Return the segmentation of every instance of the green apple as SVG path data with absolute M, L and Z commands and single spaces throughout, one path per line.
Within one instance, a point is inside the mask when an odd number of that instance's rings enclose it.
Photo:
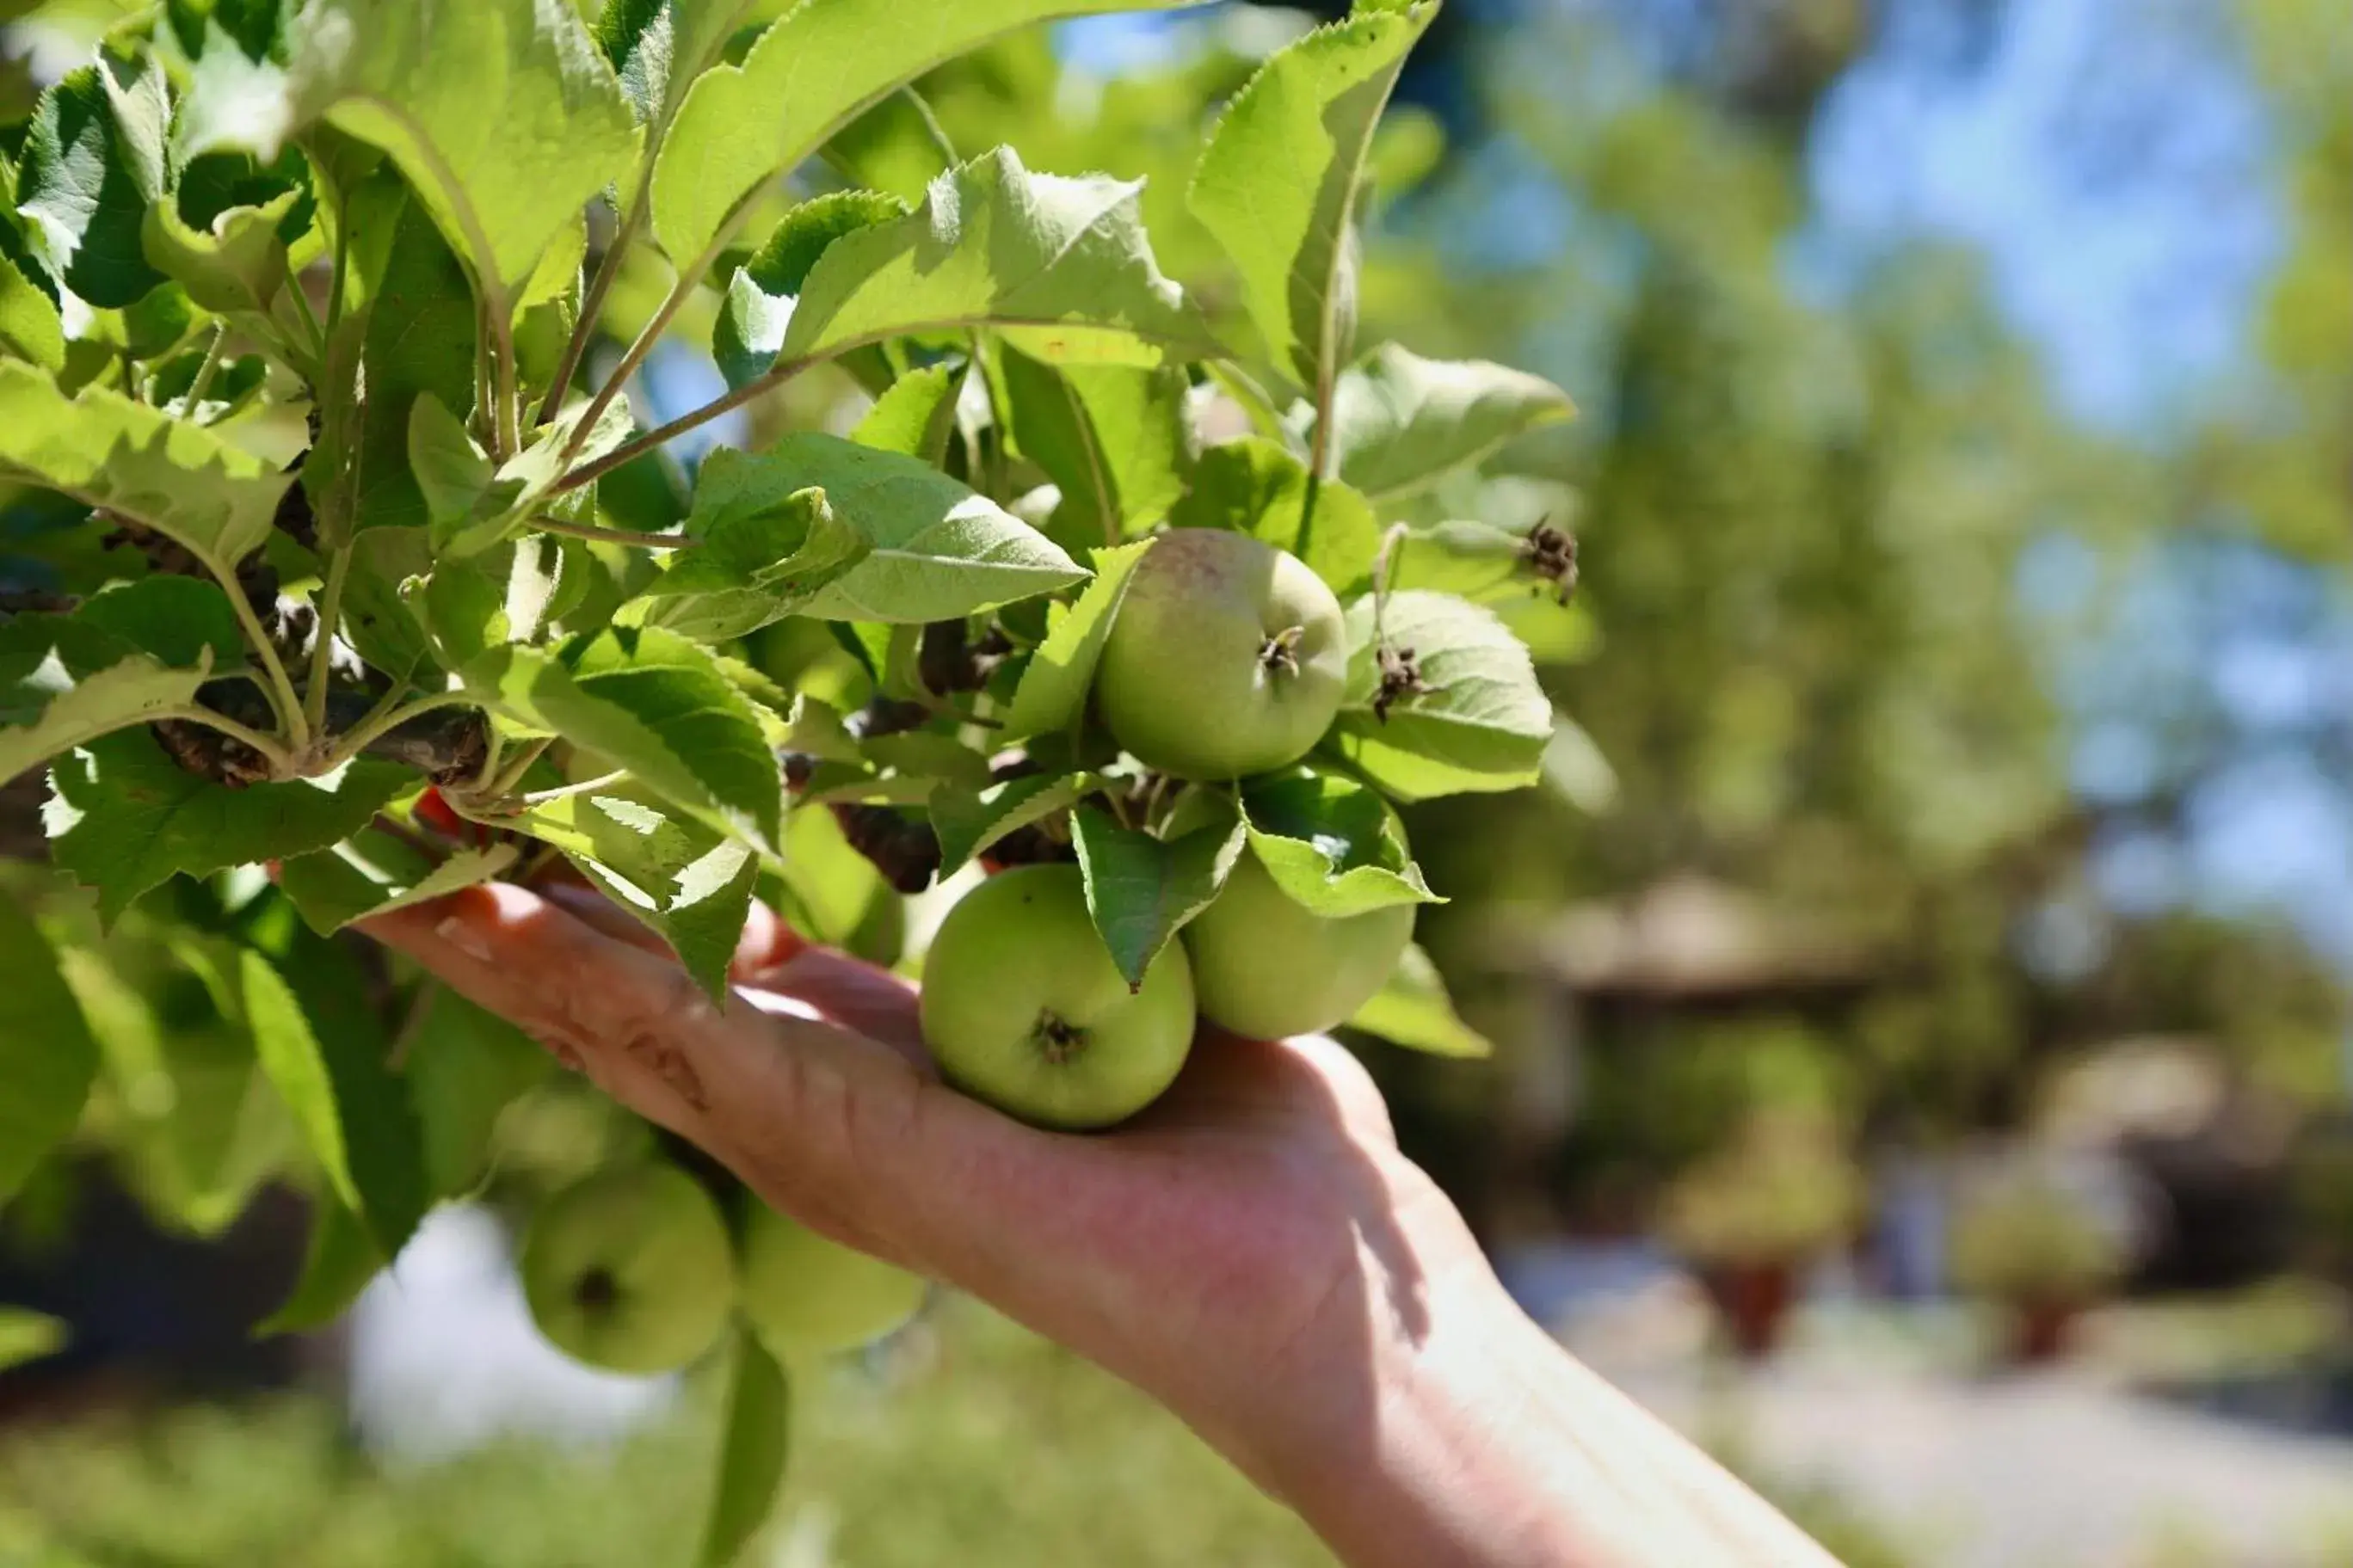
M 734 1252 L 720 1206 L 702 1184 L 672 1165 L 650 1164 L 599 1173 L 547 1200 L 535 1215 L 524 1239 L 519 1265 L 527 1300 L 541 1332 L 562 1351 L 586 1364 L 618 1373 L 647 1375 L 676 1370 L 694 1361 L 717 1342 L 737 1303 Z
M 1050 864 L 1006 871 L 965 896 L 943 922 L 925 962 L 921 1008 L 924 1038 L 947 1080 L 975 1097 L 1035 1125 L 1074 1131 L 1123 1122 L 1157 1099 L 1176 1077 L 1189 1051 L 1197 1020 L 1189 965 L 1174 942 L 1147 969 L 1141 990 L 1133 990 L 1116 968 L 1090 915 L 1078 867 Z
M 1192 529 L 1165 532 L 1138 564 L 1103 652 L 1094 689 L 1099 710 L 1118 743 L 1149 766 L 1185 780 L 1224 781 L 1271 772 L 1296 763 L 1317 744 L 1336 719 L 1347 678 L 1347 648 L 1341 605 L 1321 577 L 1297 559 L 1238 532 Z
M 1414 938 L 1415 907 L 1404 904 L 1341 919 L 1321 917 L 1285 894 L 1253 853 L 1243 857 L 1212 906 L 1186 928 L 1183 938 L 1191 959 L 1201 1016 L 1235 1034 L 1254 1039 L 1277 1040 L 1326 1031 L 1346 1022 L 1380 991 Z
M 742 1312 L 770 1350 L 780 1358 L 793 1360 L 856 1349 L 884 1338 L 904 1326 L 921 1307 L 928 1287 L 921 1278 L 830 1240 L 754 1200 L 749 1206 L 741 1240 Z

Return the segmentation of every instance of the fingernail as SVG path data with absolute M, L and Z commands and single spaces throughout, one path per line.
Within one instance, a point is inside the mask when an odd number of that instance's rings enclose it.
M 436 934 L 442 942 L 476 962 L 487 964 L 492 962 L 492 953 L 488 942 L 459 916 L 452 915 L 441 921 L 436 928 Z

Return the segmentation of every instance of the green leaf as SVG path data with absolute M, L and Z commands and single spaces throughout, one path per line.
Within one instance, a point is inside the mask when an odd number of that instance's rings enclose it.
M 165 0 L 165 16 L 184 49 L 193 58 L 200 58 L 216 48 L 230 47 L 255 60 L 266 59 L 283 50 L 283 24 L 293 9 L 290 0 Z
M 653 188 L 653 229 L 659 245 L 684 271 L 718 251 L 757 192 L 817 153 L 867 110 L 936 67 L 1018 28 L 1042 20 L 1109 12 L 1179 8 L 1194 0 L 959 0 L 911 16 L 902 0 L 806 0 L 769 29 L 740 64 L 705 71 L 689 90 L 659 156 Z
M 965 383 L 965 367 L 960 363 L 940 365 L 912 371 L 899 378 L 884 394 L 852 433 L 852 439 L 861 446 L 913 458 L 937 467 L 943 460 L 955 428 L 958 401 Z
M 1364 0 L 1350 19 L 1309 34 L 1275 55 L 1231 102 L 1204 153 L 1189 197 L 1191 210 L 1234 259 L 1241 277 L 1244 300 L 1274 362 L 1287 368 L 1322 407 L 1327 404 L 1340 364 L 1350 354 L 1356 329 L 1356 213 L 1374 136 L 1409 52 L 1439 12 L 1437 0 Z
M 1480 463 L 1523 434 L 1574 416 L 1574 405 L 1565 392 L 1540 377 L 1484 362 L 1445 363 L 1425 360 L 1397 345 L 1388 343 L 1340 376 L 1332 408 L 1332 459 L 1342 478 L 1377 502 L 1389 501 L 1422 489 L 1457 469 Z
M 823 489 L 807 488 L 772 502 L 765 491 L 732 488 L 739 455 L 722 450 L 707 463 L 686 532 L 699 542 L 644 590 L 644 622 L 704 642 L 736 638 L 800 613 L 870 556 L 872 548 L 862 534 L 837 516 Z
M 617 401 L 602 413 L 575 455 L 566 456 L 578 421 L 588 414 L 586 405 L 536 437 L 525 449 L 499 467 L 483 490 L 470 490 L 479 475 L 452 442 L 452 426 L 427 415 L 424 451 L 412 448 L 412 458 L 423 456 L 434 464 L 438 482 L 447 486 L 428 506 L 459 509 L 432 518 L 436 552 L 445 559 L 465 559 L 497 548 L 545 516 L 582 525 L 594 520 L 596 490 L 593 485 L 559 494 L 557 489 L 572 461 L 589 462 L 612 451 L 627 439 L 634 419 L 625 402 Z
M 163 194 L 166 171 L 165 135 L 170 111 L 162 68 L 154 61 L 131 62 L 102 52 L 98 63 L 71 71 L 41 95 L 27 132 L 17 180 L 17 210 L 28 223 L 31 249 L 57 283 L 93 307 L 116 310 L 132 305 L 165 280 L 147 261 L 141 240 L 148 207 Z
M 1155 542 L 1149 539 L 1092 553 L 1095 578 L 1074 604 L 1050 612 L 1049 635 L 1023 673 L 1006 721 L 1005 738 L 1022 739 L 1069 728 L 1082 716 L 1103 649 L 1135 570 Z
M 1049 363 L 1154 365 L 1221 352 L 1200 313 L 1152 257 L 1138 205 L 1141 185 L 1099 176 L 1076 179 L 1029 174 L 1013 150 L 1002 148 L 941 177 L 917 213 L 853 231 L 827 247 L 800 289 L 777 353 L 780 365 L 807 364 L 893 337 L 993 327 L 1018 349 Z
M 1586 814 L 1598 816 L 1612 813 L 1620 801 L 1620 780 L 1599 746 L 1586 730 L 1564 713 L 1555 711 L 1555 734 L 1546 746 L 1542 764 L 1543 785 L 1552 795 Z
M 288 1106 L 337 1199 L 358 1215 L 381 1257 L 396 1258 L 427 1207 L 420 1132 L 404 1085 L 389 1069 L 381 1029 L 353 1026 L 366 1005 L 364 994 L 343 994 L 321 983 L 328 977 L 305 964 L 301 992 L 262 952 L 248 949 L 239 954 L 239 978 L 261 1068 Z M 358 982 L 355 966 L 347 978 Z
M 787 1374 L 751 1331 L 738 1331 L 716 1485 L 698 1560 L 703 1568 L 726 1568 L 736 1561 L 774 1512 L 785 1477 L 790 1447 L 790 1398 Z
M 464 423 L 436 396 L 428 393 L 417 396 L 410 409 L 407 440 L 409 468 L 438 542 L 444 544 L 457 527 L 503 515 L 517 492 L 492 497 L 499 467 L 474 440 Z
M 930 816 L 941 844 L 943 880 L 1008 837 L 1070 809 L 1102 784 L 1092 775 L 1059 776 L 1042 773 L 999 782 L 978 789 L 941 786 L 929 797 Z
M 297 1137 L 282 1103 L 259 1070 L 236 978 L 234 955 L 224 943 L 206 943 L 183 928 L 173 932 L 173 953 L 164 954 L 152 945 L 115 942 L 106 955 L 81 946 L 62 949 L 59 961 L 104 1057 L 104 1078 L 120 1114 L 111 1134 L 132 1184 L 150 1209 L 200 1237 L 217 1235 L 241 1213 L 253 1192 L 276 1173 L 296 1149 Z M 204 995 L 201 1016 L 176 1005 L 168 1027 L 147 994 L 182 997 L 191 984 Z
M 100 1052 L 76 996 L 60 973 L 58 955 L 21 900 L 0 900 L 0 1081 L 6 1089 L 0 1096 L 0 1205 L 5 1205 L 47 1154 L 74 1131 L 100 1067 Z
M 1326 919 L 1343 919 L 1400 905 L 1443 902 L 1430 889 L 1408 852 L 1390 810 L 1375 792 L 1349 779 L 1301 773 L 1254 783 L 1243 791 L 1243 808 L 1252 851 L 1285 895 Z
M 432 563 L 424 531 L 378 529 L 359 535 L 352 543 L 352 561 L 343 607 L 343 634 L 369 668 L 395 679 L 431 684 L 421 677 L 434 667 L 432 646 L 422 624 L 401 592 L 403 584 L 427 574 Z
M 1534 573 L 1528 537 L 1479 521 L 1451 521 L 1402 532 L 1391 554 L 1388 580 L 1392 590 L 1420 590 L 1447 594 L 1479 604 L 1499 604 L 1527 599 L 1548 589 Z
M 493 314 L 510 312 L 544 252 L 587 204 L 632 167 L 641 135 L 622 88 L 568 0 L 470 0 L 465 4 L 420 4 L 416 0 L 314 0 L 299 19 L 290 78 L 301 121 L 323 118 L 344 133 L 385 150 L 473 273 Z
M 379 829 L 371 829 L 329 849 L 288 859 L 281 866 L 278 883 L 312 930 L 328 936 L 353 923 L 443 897 L 502 876 L 520 858 L 512 844 L 463 850 L 438 862 L 406 839 Z
M 1008 346 L 1002 353 L 1002 374 L 1012 435 L 1021 453 L 1042 468 L 1062 492 L 1051 528 L 1060 541 L 1116 543 L 1158 524 L 1185 492 L 1189 457 L 1185 404 L 1187 382 L 1179 369 L 1076 364 L 1055 368 Z
M 0 349 L 53 374 L 64 368 L 66 349 L 62 321 L 57 302 L 10 258 L 0 254 Z
M 782 882 L 794 906 L 794 927 L 819 943 L 847 946 L 881 910 L 899 904 L 898 895 L 886 884 L 873 864 L 849 844 L 832 811 L 797 802 L 788 820 Z
M 713 359 L 732 388 L 748 384 L 773 368 L 783 347 L 800 297 L 814 268 L 829 247 L 847 235 L 908 216 L 909 205 L 896 197 L 869 191 L 849 191 L 824 195 L 792 209 L 756 253 L 732 279 L 712 334 Z
M 577 637 L 557 652 L 518 647 L 491 648 L 461 672 L 468 690 L 520 721 L 567 738 L 636 774 L 648 786 L 684 806 L 714 812 L 765 846 L 778 841 L 783 783 L 753 705 L 725 676 L 708 651 L 672 632 L 655 627 L 616 627 Z
M 209 676 L 208 656 L 192 668 L 168 665 L 99 626 L 76 617 L 28 615 L 0 621 L 0 780 L 12 780 L 45 761 L 111 734 L 194 706 Z
M 911 87 L 890 94 L 833 137 L 824 148 L 824 160 L 854 185 L 888 192 L 919 202 L 931 183 L 958 163 L 952 142 L 927 102 Z
M 953 734 L 938 730 L 922 730 L 873 737 L 861 743 L 865 759 L 898 776 L 941 781 L 961 788 L 979 789 L 991 778 L 988 760 Z
M 322 1330 L 343 1317 L 383 1268 L 385 1259 L 362 1217 L 330 1195 L 314 1200 L 311 1232 L 301 1275 L 287 1300 L 253 1330 L 254 1338 L 264 1339 Z
M 764 0 L 607 0 L 595 30 L 598 47 L 619 77 L 623 89 L 639 118 L 658 125 L 666 124 L 697 77 L 715 60 L 727 42 Z
M 280 227 L 301 197 L 290 190 L 263 205 L 233 207 L 216 216 L 208 229 L 200 230 L 185 223 L 173 202 L 158 201 L 146 211 L 142 241 L 148 262 L 164 276 L 180 283 L 197 305 L 218 313 L 245 313 L 267 319 L 290 279 L 290 258 Z
M 555 1070 L 552 1057 L 514 1025 L 438 985 L 418 1003 L 419 1012 L 405 1030 L 406 1058 L 404 1071 L 421 1126 L 429 1190 L 437 1198 L 456 1199 L 475 1192 L 489 1174 L 496 1126 L 507 1107 L 547 1080 Z
M 281 146 L 291 133 L 294 110 L 285 69 L 277 58 L 260 58 L 237 47 L 206 47 L 194 64 L 173 130 L 173 151 L 183 163 L 222 151 L 267 152 Z
M 0 1372 L 45 1359 L 66 1348 L 69 1341 L 69 1327 L 62 1321 L 22 1310 L 0 1309 Z
M 363 760 L 322 779 L 230 789 L 182 770 L 144 732 L 121 732 L 95 742 L 59 760 L 52 773 L 53 797 L 45 809 L 54 860 L 98 892 L 100 916 L 111 924 L 140 896 L 179 874 L 201 876 L 229 868 L 290 858 L 331 846 L 362 830 L 386 804 L 417 783 L 414 773 L 392 763 Z
M 365 395 L 357 412 L 355 520 L 357 528 L 422 526 L 431 516 L 412 465 L 411 434 L 417 404 L 429 396 L 452 415 L 473 408 L 479 315 L 464 268 L 421 203 L 410 201 L 390 224 L 391 243 L 379 283 L 368 309 L 362 347 Z
M 1303 559 L 1340 595 L 1364 588 L 1379 549 L 1380 529 L 1375 513 L 1364 498 L 1344 484 L 1329 480 L 1318 489 L 1314 526 L 1303 554 L 1300 548 L 1311 489 L 1308 468 L 1282 446 L 1264 439 L 1251 438 L 1208 448 L 1200 455 L 1185 498 L 1176 506 L 1170 520 L 1176 526 L 1225 529 L 1248 534 Z
M 1133 986 L 1140 987 L 1153 962 L 1182 929 L 1213 902 L 1249 843 L 1242 822 L 1202 827 L 1170 843 L 1122 826 L 1100 810 L 1082 806 L 1073 814 L 1073 841 L 1078 851 L 1090 910 L 1118 969 Z
M 1535 784 L 1554 730 L 1553 710 L 1536 679 L 1527 649 L 1492 611 L 1440 593 L 1409 592 L 1392 595 L 1386 605 L 1385 638 L 1376 634 L 1376 601 L 1368 596 L 1349 608 L 1348 627 L 1352 651 L 1348 689 L 1332 742 L 1340 755 L 1382 790 L 1401 800 L 1415 801 L 1451 794 L 1508 791 Z M 1375 710 L 1382 683 L 1377 651 L 1383 641 L 1395 652 L 1411 651 L 1427 691 L 1400 695 L 1384 718 Z
M 243 633 L 233 606 L 220 584 L 206 579 L 156 575 L 106 589 L 86 601 L 72 616 L 74 621 L 116 637 L 132 648 L 183 668 L 199 667 L 209 658 L 216 671 L 236 667 L 244 661 Z
M 746 924 L 760 867 L 750 848 L 638 792 L 614 791 L 572 795 L 532 809 L 517 826 L 565 853 L 614 902 L 665 938 L 689 973 L 716 1000 L 727 996 L 729 970 Z
M 923 461 L 820 434 L 802 433 L 788 437 L 762 456 L 714 454 L 698 484 L 697 510 L 724 509 L 749 511 L 776 507 L 803 489 L 822 489 L 835 514 L 871 546 L 868 556 L 800 612 L 818 619 L 921 626 L 952 620 L 1069 586 L 1087 575 L 1061 550 L 993 502 Z
M 1349 1021 L 1348 1026 L 1409 1049 L 1459 1059 L 1482 1059 L 1493 1056 L 1493 1044 L 1460 1019 L 1437 968 L 1419 946 L 1409 946 L 1385 987 Z
M 278 504 L 292 480 L 270 465 L 192 424 L 174 420 L 106 389 L 92 387 L 69 399 L 48 378 L 27 364 L 0 362 L 0 469 L 154 529 L 185 545 L 224 574 L 270 535 Z

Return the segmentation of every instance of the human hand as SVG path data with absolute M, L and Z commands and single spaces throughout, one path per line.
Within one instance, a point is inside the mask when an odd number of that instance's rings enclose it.
M 760 910 L 737 951 L 731 999 L 716 1005 L 638 923 L 584 888 L 489 886 L 375 920 L 367 929 L 477 1003 L 507 1016 L 627 1106 L 710 1152 L 772 1205 L 831 1237 L 974 1294 L 1134 1384 L 1171 1408 L 1263 1487 L 1297 1509 L 1346 1562 L 1361 1568 L 1493 1568 L 1829 1563 L 1820 1551 L 1728 1477 L 1571 1362 L 1509 1302 L 1454 1206 L 1398 1152 L 1380 1095 L 1356 1059 L 1328 1039 L 1260 1044 L 1206 1032 L 1169 1095 L 1113 1134 L 1083 1136 L 1031 1130 L 942 1085 L 923 1057 L 913 988 L 887 973 L 805 943 Z
M 1427 1335 L 1436 1297 L 1492 1290 L 1492 1276 L 1452 1205 L 1398 1151 L 1380 1097 L 1355 1058 L 1328 1040 L 1271 1045 L 1207 1036 L 1172 1093 L 1117 1135 L 1083 1137 L 1033 1131 L 940 1085 L 923 1062 L 913 988 L 886 972 L 801 942 L 762 910 L 738 952 L 734 998 L 723 1010 L 697 990 L 642 926 L 585 889 L 493 887 L 381 919 L 370 930 L 477 1002 L 508 1016 L 628 1106 L 711 1152 L 766 1201 L 828 1236 L 976 1295 L 1166 1402 L 1269 1488 L 1289 1488 L 1297 1454 L 1337 1456 L 1375 1415 L 1377 1369 Z

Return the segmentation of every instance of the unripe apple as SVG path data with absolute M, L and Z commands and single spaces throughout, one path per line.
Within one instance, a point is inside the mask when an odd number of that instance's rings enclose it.
M 1156 1100 L 1174 1080 L 1187 1057 L 1196 1025 L 1191 972 L 1181 948 L 1173 942 L 1148 966 L 1141 990 L 1130 990 L 1091 918 L 1078 867 L 1051 864 L 1009 870 L 979 886 L 948 914 L 926 958 L 921 1003 L 924 1038 L 948 1081 L 970 1094 L 1036 1126 L 1073 1131 L 1105 1127 L 1126 1120 Z
M 889 1336 L 906 1324 L 922 1306 L 928 1287 L 921 1278 L 835 1242 L 755 1201 L 749 1205 L 741 1239 L 742 1311 L 773 1353 L 787 1361 L 857 1349 Z
M 1191 957 L 1199 1009 L 1204 1017 L 1238 1036 L 1274 1041 L 1326 1031 L 1345 1023 L 1380 991 L 1414 938 L 1415 907 L 1402 904 L 1338 920 L 1317 915 L 1283 892 L 1253 853 L 1243 856 L 1215 903 L 1185 929 L 1183 939 Z
M 733 1248 L 719 1205 L 702 1185 L 674 1166 L 652 1164 L 598 1173 L 543 1203 L 528 1228 L 519 1262 L 527 1301 L 543 1335 L 566 1353 L 589 1365 L 622 1373 L 650 1374 L 678 1370 L 697 1359 L 716 1342 L 734 1309 L 737 1297 Z
M 1346 681 L 1347 652 L 1342 609 L 1330 588 L 1304 563 L 1245 535 L 1214 530 L 1183 529 L 1163 533 L 1137 566 L 1103 649 L 1094 689 L 1100 713 L 1120 745 L 1154 769 L 1187 780 L 1221 782 L 1270 772 L 1295 763 L 1317 744 L 1336 720 Z

